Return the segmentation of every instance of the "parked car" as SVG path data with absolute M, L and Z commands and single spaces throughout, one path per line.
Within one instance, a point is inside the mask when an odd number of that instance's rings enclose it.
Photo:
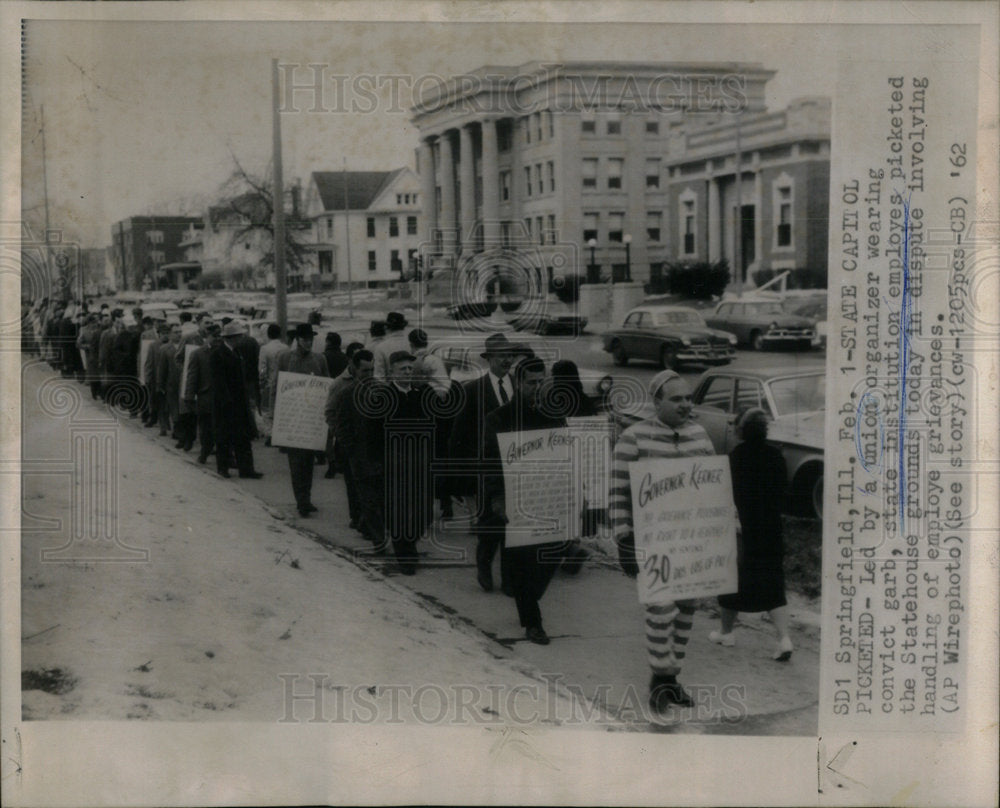
M 532 331 L 540 335 L 561 334 L 577 335 L 583 332 L 587 324 L 587 318 L 582 316 L 572 307 L 556 299 L 525 300 L 511 315 L 508 320 L 517 330 Z
M 808 297 L 786 299 L 782 304 L 785 311 L 812 320 L 815 324 L 815 335 L 812 343 L 813 347 L 825 349 L 826 345 L 828 325 L 827 300 L 825 289 L 822 294 L 812 295 Z
M 817 517 L 822 516 L 825 408 L 825 370 L 821 367 L 798 371 L 775 367 L 749 370 L 715 369 L 706 371 L 694 385 L 692 397 L 695 417 L 708 433 L 717 452 L 726 455 L 739 441 L 734 427 L 738 413 L 749 407 L 762 407 L 771 419 L 768 440 L 781 450 L 787 465 L 791 503 L 800 513 Z
M 696 363 L 712 365 L 728 364 L 734 358 L 736 339 L 732 334 L 709 327 L 696 310 L 684 307 L 652 304 L 635 308 L 627 314 L 621 327 L 604 333 L 602 339 L 604 350 L 612 354 L 615 364 L 625 366 L 631 358 L 658 362 L 663 368 L 674 368 L 684 363 Z
M 449 305 L 446 311 L 448 317 L 457 320 L 484 318 L 489 317 L 496 309 L 498 304 L 495 302 L 468 302 Z
M 745 344 L 757 351 L 781 345 L 805 349 L 811 348 L 815 334 L 814 320 L 787 313 L 779 300 L 742 299 L 725 301 L 718 304 L 714 312 L 705 319 L 709 326 L 734 334 L 740 344 Z

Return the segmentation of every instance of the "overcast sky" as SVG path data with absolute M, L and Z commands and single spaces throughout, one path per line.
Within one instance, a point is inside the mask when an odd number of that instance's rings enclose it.
M 39 110 L 44 105 L 51 223 L 85 246 L 106 246 L 112 223 L 129 215 L 175 208 L 179 199 L 212 195 L 232 171 L 231 149 L 250 172 L 263 173 L 271 157 L 270 62 L 328 65 L 327 73 L 349 76 L 451 76 L 488 64 L 519 64 L 533 60 L 756 61 L 777 72 L 766 93 L 769 108 L 778 110 L 798 95 L 833 95 L 838 54 L 851 53 L 859 43 L 847 27 L 594 24 L 517 24 L 130 22 L 29 21 L 25 39 L 24 205 L 28 221 L 39 222 L 42 198 Z M 391 84 L 401 89 L 400 103 L 393 108 L 387 88 L 375 112 L 363 113 L 304 113 L 283 115 L 285 177 L 306 179 L 310 171 L 342 169 L 377 170 L 412 164 L 418 134 L 408 121 L 410 79 L 398 78 Z M 334 106 L 335 86 L 328 81 L 327 105 Z

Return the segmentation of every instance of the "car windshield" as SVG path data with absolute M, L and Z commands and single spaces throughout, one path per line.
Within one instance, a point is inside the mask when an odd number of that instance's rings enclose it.
M 680 325 L 690 325 L 701 326 L 705 324 L 699 314 L 694 311 L 679 310 L 673 311 L 659 312 L 655 313 L 655 322 L 657 326 Z
M 823 410 L 825 406 L 825 377 L 821 372 L 804 376 L 774 379 L 769 384 L 770 391 L 779 417 L 795 413 Z
M 751 314 L 783 314 L 784 312 L 779 302 L 767 302 L 765 303 L 747 304 L 747 312 Z

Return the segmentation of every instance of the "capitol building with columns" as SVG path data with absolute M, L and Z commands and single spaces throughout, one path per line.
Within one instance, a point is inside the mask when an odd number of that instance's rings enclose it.
M 647 63 L 576 61 L 556 64 L 533 62 L 518 66 L 484 66 L 419 92 L 411 111 L 420 139 L 416 155 L 422 202 L 422 256 L 426 269 L 453 269 L 480 292 L 504 273 L 525 292 L 543 291 L 562 275 L 589 275 L 590 279 L 647 282 L 672 261 L 732 258 L 737 214 L 742 217 L 744 273 L 770 266 L 773 248 L 779 248 L 781 267 L 825 253 L 825 216 L 829 169 L 829 101 L 815 99 L 803 112 L 770 114 L 763 103 L 766 84 L 775 73 L 756 63 Z M 743 145 L 742 206 L 738 212 L 731 187 L 736 149 Z M 806 243 L 824 229 L 821 248 Z M 820 166 L 803 171 L 804 161 Z M 743 144 L 737 131 L 746 125 Z

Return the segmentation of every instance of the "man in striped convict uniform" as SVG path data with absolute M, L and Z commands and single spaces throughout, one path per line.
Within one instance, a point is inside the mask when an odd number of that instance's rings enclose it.
M 621 565 L 626 574 L 634 578 L 639 570 L 634 541 L 629 464 L 639 459 L 684 457 L 716 454 L 704 428 L 690 421 L 692 403 L 689 386 L 675 371 L 663 371 L 653 378 L 648 388 L 655 410 L 655 417 L 634 424 L 622 433 L 614 448 L 610 500 L 610 514 Z M 671 603 L 645 606 L 645 617 L 648 658 L 652 669 L 649 700 L 650 706 L 659 713 L 670 705 L 692 706 L 694 702 L 677 680 L 691 629 L 694 611 L 694 601 L 679 601 Z

